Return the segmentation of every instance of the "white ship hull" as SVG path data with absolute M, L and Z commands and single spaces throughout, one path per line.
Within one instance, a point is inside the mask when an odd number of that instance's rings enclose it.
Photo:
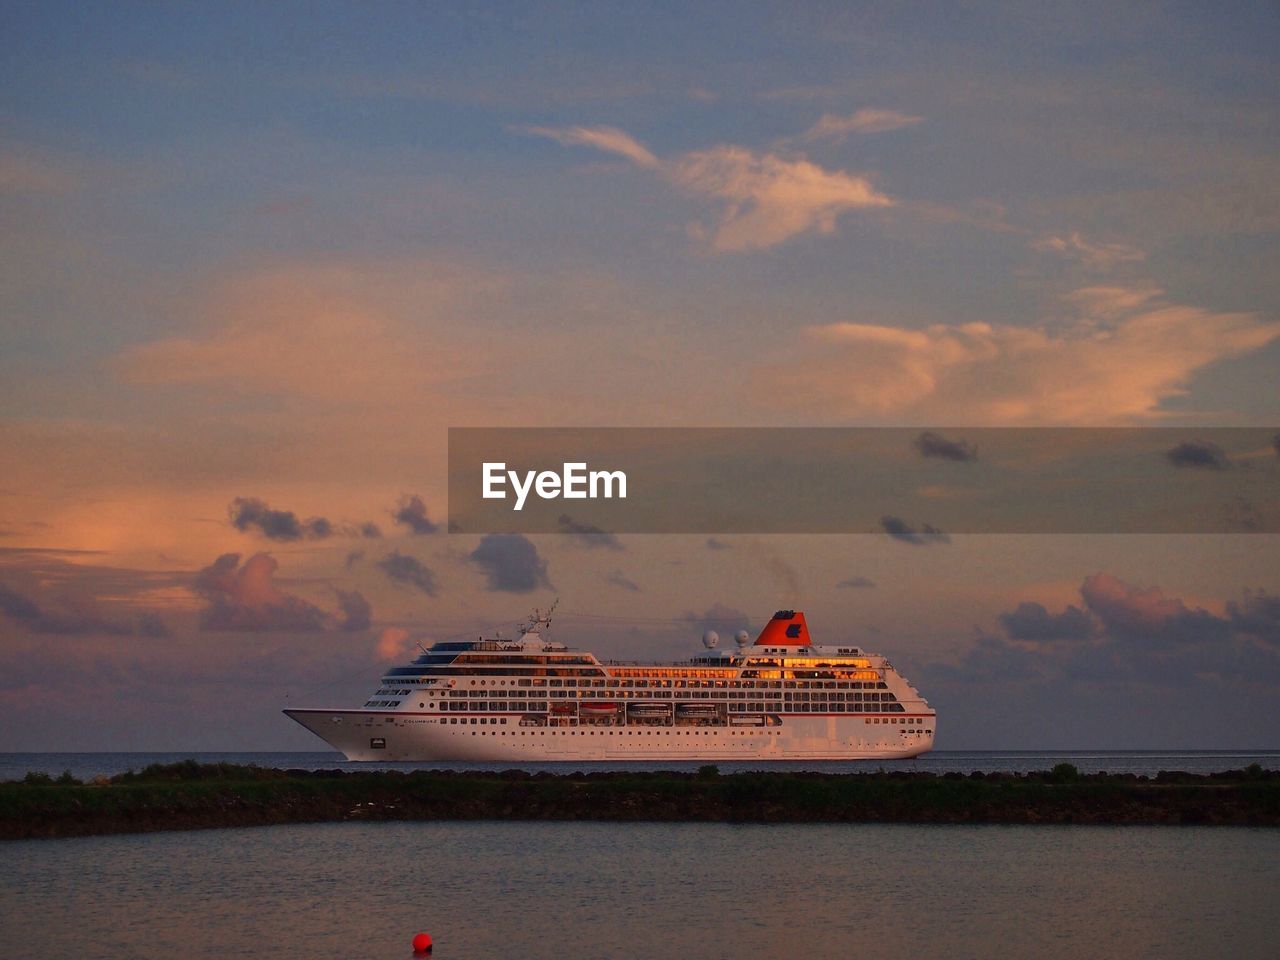
M 354 761 L 454 761 L 477 762 L 732 760 L 863 760 L 911 758 L 933 748 L 934 714 L 914 716 L 783 716 L 777 726 L 588 725 L 520 727 L 519 716 L 485 717 L 486 723 L 448 723 L 445 717 L 392 711 L 288 709 L 283 712 Z M 920 727 L 927 719 L 928 731 Z

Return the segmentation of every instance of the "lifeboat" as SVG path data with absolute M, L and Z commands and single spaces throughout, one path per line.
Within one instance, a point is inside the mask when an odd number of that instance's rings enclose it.
M 693 703 L 683 703 L 676 705 L 677 712 L 681 717 L 696 718 L 713 718 L 717 717 L 719 712 L 717 706 L 713 704 Z
M 640 717 L 666 717 L 670 716 L 671 710 L 671 705 L 664 703 L 632 703 L 628 705 L 628 712 L 631 716 Z
M 585 702 L 580 704 L 579 708 L 581 713 L 601 715 L 602 714 L 612 714 L 617 712 L 618 706 L 616 703 L 608 702 L 599 703 L 595 702 Z

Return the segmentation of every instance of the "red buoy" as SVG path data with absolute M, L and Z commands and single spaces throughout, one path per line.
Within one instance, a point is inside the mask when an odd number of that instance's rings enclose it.
M 413 937 L 412 944 L 414 951 L 420 953 L 425 953 L 431 951 L 433 944 L 431 936 L 425 932 L 419 932 Z

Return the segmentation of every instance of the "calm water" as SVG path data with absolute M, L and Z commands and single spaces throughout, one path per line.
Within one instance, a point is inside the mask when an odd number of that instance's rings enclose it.
M 794 825 L 451 823 L 316 825 L 0 843 L 0 951 L 7 958 L 303 958 L 307 960 L 408 958 L 413 932 L 427 929 L 436 939 L 435 960 L 619 958 L 947 958 L 1215 957 L 1274 958 L 1273 910 L 1280 891 L 1280 831 L 1264 829 Z
M 1163 770 L 1209 773 L 1241 768 L 1255 762 L 1269 769 L 1280 769 L 1280 750 L 1165 751 L 936 751 L 914 760 L 898 761 L 760 763 L 727 761 L 716 764 L 724 772 L 762 769 L 843 772 L 874 771 L 878 769 L 968 773 L 974 770 L 1016 772 L 1046 770 L 1060 762 L 1072 762 L 1083 772 L 1132 773 L 1151 776 Z M 69 769 L 79 780 L 141 769 L 152 763 L 171 763 L 190 757 L 205 762 L 255 763 L 267 767 L 310 769 L 419 769 L 500 770 L 519 766 L 514 764 L 422 763 L 350 763 L 337 752 L 151 753 L 0 753 L 0 780 L 20 779 L 29 771 L 40 771 L 55 776 Z M 637 763 L 551 763 L 530 765 L 525 768 L 563 772 L 627 769 L 670 770 L 696 770 L 700 762 L 673 762 Z

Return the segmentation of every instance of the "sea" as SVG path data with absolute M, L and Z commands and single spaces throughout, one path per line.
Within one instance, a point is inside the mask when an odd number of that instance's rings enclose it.
M 206 958 L 299 958 L 303 960 L 409 960 L 413 935 L 426 931 L 434 940 L 433 960 L 570 960 L 574 958 L 821 960 L 828 958 L 1064 958 L 1270 958 L 1276 956 L 1275 905 L 1280 897 L 1280 830 L 1268 828 L 825 824 L 762 825 L 562 822 L 356 822 L 0 842 L 0 956 L 17 960 L 202 960 Z M 1153 774 L 1163 770 L 1210 772 L 1247 766 L 1280 767 L 1280 751 L 943 753 L 878 768 L 947 771 L 1040 770 L 1067 761 L 1081 769 Z M 185 758 L 311 769 L 369 769 L 326 753 L 12 754 L 0 756 L 0 779 L 17 779 L 30 770 L 88 778 Z M 619 764 L 565 764 L 552 769 L 611 769 Z M 851 764 L 798 764 L 794 768 L 850 770 Z M 721 763 L 722 773 L 752 765 Z

